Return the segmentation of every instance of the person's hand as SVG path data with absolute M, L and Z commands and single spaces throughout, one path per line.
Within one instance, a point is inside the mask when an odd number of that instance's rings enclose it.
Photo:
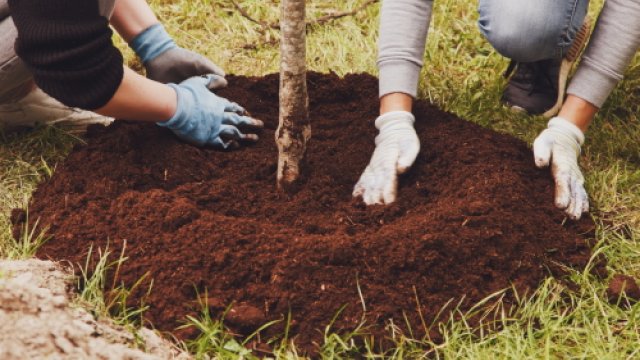
M 379 133 L 375 140 L 376 148 L 368 165 L 355 186 L 353 193 L 354 197 L 361 196 L 366 205 L 379 204 L 388 204 L 395 201 L 397 191 L 398 175 L 407 171 L 413 164 L 420 150 L 420 143 L 413 126 L 415 119 L 411 112 L 401 111 L 391 111 L 380 116 L 374 121 Z
M 535 140 L 533 146 L 536 165 L 541 168 L 551 165 L 552 174 L 555 180 L 555 205 L 566 213 L 573 220 L 579 219 L 583 213 L 589 211 L 589 203 L 588 196 L 584 187 L 584 178 L 578 164 L 578 159 L 584 139 L 584 135 L 578 127 L 563 118 L 555 117 L 549 121 L 548 126 Z
M 216 84 L 220 79 L 219 75 L 210 74 L 205 76 L 191 78 L 179 84 L 167 84 L 177 92 L 177 109 L 172 118 L 165 122 L 159 122 L 158 125 L 169 128 L 182 140 L 200 146 L 211 146 L 221 149 L 238 148 L 243 141 L 255 142 L 259 139 L 255 133 L 244 134 L 238 127 L 248 127 L 254 129 L 263 127 L 263 122 L 243 115 L 246 111 L 240 105 L 218 96 L 211 92 L 210 88 Z
M 131 42 L 131 46 L 144 64 L 148 78 L 163 83 L 179 83 L 192 77 L 210 74 L 214 74 L 219 76 L 215 89 L 220 88 L 227 85 L 224 71 L 204 56 L 177 46 L 161 24 L 156 24 L 151 26 L 135 37 Z

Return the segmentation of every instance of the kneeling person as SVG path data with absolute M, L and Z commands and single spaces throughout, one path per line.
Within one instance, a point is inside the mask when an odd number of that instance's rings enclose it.
M 243 141 L 257 141 L 256 133 L 243 134 L 241 127 L 258 128 L 263 126 L 261 121 L 248 117 L 240 105 L 218 96 L 210 91 L 227 85 L 222 70 L 202 56 L 177 46 L 159 22 L 144 0 L 11 0 L 7 3 L 0 0 L 0 25 L 4 30 L 0 33 L 3 38 L 0 47 L 0 125 L 5 127 L 30 126 L 40 123 L 68 122 L 78 124 L 98 123 L 107 124 L 114 118 L 154 122 L 173 131 L 180 139 L 198 145 L 206 145 L 224 149 L 240 146 Z M 147 71 L 147 79 L 124 66 L 122 56 L 111 41 L 111 24 L 130 45 L 141 59 Z M 15 41 L 15 53 L 7 46 Z

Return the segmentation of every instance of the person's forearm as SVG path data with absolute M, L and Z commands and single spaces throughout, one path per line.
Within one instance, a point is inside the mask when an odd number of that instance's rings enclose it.
M 127 42 L 131 42 L 134 38 L 144 30 L 155 24 L 159 23 L 159 21 L 145 0 L 117 0 L 116 3 L 113 15 L 110 20 L 111 24 L 116 30 Z
M 566 100 L 558 116 L 576 125 L 583 133 L 587 131 L 588 127 L 599 109 L 594 105 L 583 99 L 574 95 L 569 95 Z
M 393 111 L 405 111 L 410 112 L 412 111 L 413 97 L 407 94 L 403 93 L 393 93 L 383 96 L 380 100 L 380 115 Z
M 175 114 L 177 105 L 177 96 L 175 91 L 168 86 L 148 79 L 125 67 L 123 81 L 122 82 L 114 95 L 108 103 L 103 107 L 96 110 L 99 114 L 119 119 L 160 122 L 168 120 Z
M 634 0 L 606 0 L 604 6 L 581 62 L 569 86 L 567 93 L 581 98 L 600 108 L 618 82 L 623 79 L 623 73 L 640 47 L 640 1 Z
M 417 88 L 420 71 L 423 65 L 424 53 L 427 35 L 432 12 L 433 1 L 427 0 L 386 0 L 382 3 L 380 19 L 380 33 L 378 41 L 378 56 L 377 63 L 379 70 L 379 94 L 381 98 L 391 93 L 404 93 L 415 97 L 417 93 Z

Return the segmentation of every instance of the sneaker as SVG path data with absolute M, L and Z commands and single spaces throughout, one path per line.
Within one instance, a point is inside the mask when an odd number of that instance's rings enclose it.
M 519 63 L 512 60 L 505 74 L 507 77 L 512 73 L 502 96 L 501 101 L 512 110 L 526 112 L 532 115 L 537 115 L 544 114 L 554 107 L 560 96 L 558 89 L 558 82 L 562 60 L 551 59 L 529 63 Z
M 84 132 L 89 124 L 101 124 L 106 126 L 112 123 L 114 119 L 88 111 L 67 107 L 45 93 L 40 88 L 36 88 L 25 95 L 22 99 L 4 104 L 0 104 L 0 129 L 6 132 L 27 128 L 31 128 L 41 125 L 53 125 L 55 124 L 69 126 L 72 132 Z
M 586 42 L 591 28 L 590 19 L 586 18 L 571 47 L 562 59 L 551 59 L 528 63 L 511 61 L 504 75 L 509 80 L 501 99 L 504 104 L 514 110 L 527 112 L 532 115 L 541 115 L 546 118 L 551 118 L 559 112 L 563 104 L 568 77 L 572 67 L 579 56 Z

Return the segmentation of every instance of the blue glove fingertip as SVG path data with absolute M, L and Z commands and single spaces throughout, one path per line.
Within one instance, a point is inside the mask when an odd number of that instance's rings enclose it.
M 209 74 L 209 83 L 207 84 L 207 88 L 211 90 L 215 90 L 219 89 L 224 88 L 228 85 L 228 81 L 222 76 L 218 74 Z
M 230 102 L 230 105 L 225 110 L 230 112 L 241 113 L 246 113 L 246 112 L 245 108 L 234 102 Z

